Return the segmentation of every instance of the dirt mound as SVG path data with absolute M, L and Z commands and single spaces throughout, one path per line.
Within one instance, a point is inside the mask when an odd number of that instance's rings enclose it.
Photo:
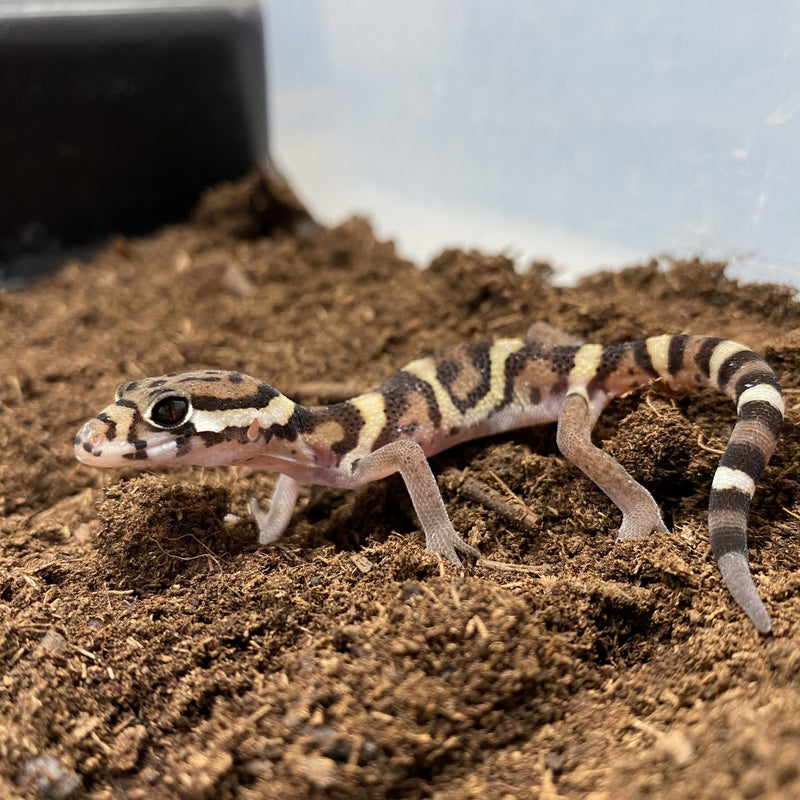
M 721 264 L 657 263 L 591 276 L 572 288 L 554 287 L 544 264 L 518 275 L 505 257 L 446 250 L 424 271 L 397 257 L 392 243 L 378 241 L 362 218 L 325 230 L 314 225 L 282 186 L 277 193 L 256 176 L 211 192 L 193 220 L 142 240 L 117 240 L 89 263 L 71 263 L 49 279 L 0 298 L 0 707 L 0 796 L 110 798 L 561 798 L 781 798 L 800 796 L 800 542 L 798 531 L 800 308 L 791 289 L 729 281 Z M 279 545 L 258 549 L 247 515 L 248 497 L 267 498 L 275 476 L 243 469 L 176 469 L 156 475 L 86 469 L 72 458 L 72 438 L 80 424 L 109 402 L 117 384 L 136 377 L 199 367 L 242 371 L 265 379 L 300 402 L 328 402 L 371 388 L 404 363 L 435 348 L 465 340 L 520 335 L 537 319 L 604 344 L 666 332 L 708 333 L 740 340 L 766 356 L 787 389 L 787 424 L 756 495 L 750 520 L 751 567 L 776 629 L 761 638 L 724 590 L 707 542 L 706 513 L 711 477 L 736 415 L 729 400 L 712 394 L 651 388 L 615 402 L 598 424 L 596 439 L 654 493 L 673 532 L 644 543 L 613 544 L 620 514 L 599 491 L 557 453 L 553 425 L 465 444 L 432 460 L 454 525 L 484 556 L 478 564 L 462 571 L 428 554 L 401 481 L 393 478 L 350 493 L 309 487 Z

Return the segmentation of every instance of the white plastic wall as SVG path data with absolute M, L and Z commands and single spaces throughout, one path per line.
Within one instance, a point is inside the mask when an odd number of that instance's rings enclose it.
M 422 264 L 448 244 L 503 251 L 525 263 L 534 257 L 551 260 L 567 279 L 601 266 L 616 266 L 663 254 L 732 258 L 734 275 L 800 285 L 800 3 L 787 0 L 762 1 L 560 0 L 407 0 L 398 4 L 371 0 L 265 0 L 270 91 L 271 149 L 277 163 L 319 219 L 333 223 L 354 212 L 370 216 L 380 234 L 396 238 L 400 252 Z

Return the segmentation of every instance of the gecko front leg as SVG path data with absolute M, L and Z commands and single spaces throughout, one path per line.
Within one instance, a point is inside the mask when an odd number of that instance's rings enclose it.
M 591 408 L 587 399 L 582 392 L 573 392 L 566 395 L 559 416 L 557 430 L 557 444 L 564 456 L 587 475 L 612 501 L 622 511 L 623 519 L 618 534 L 618 539 L 645 538 L 654 531 L 669 532 L 661 517 L 658 506 L 649 491 L 638 483 L 633 478 L 612 456 L 593 445 L 591 441 L 591 430 L 601 408 Z
M 389 443 L 359 460 L 354 466 L 353 475 L 358 485 L 380 479 L 398 471 L 404 481 L 416 513 L 425 533 L 427 549 L 440 554 L 455 564 L 461 564 L 457 550 L 476 558 L 480 557 L 479 551 L 462 540 L 455 530 L 449 518 L 436 481 L 421 445 L 413 440 L 397 440 Z
M 288 526 L 297 500 L 300 484 L 288 475 L 280 474 L 277 480 L 271 497 L 270 506 L 267 512 L 261 512 L 256 498 L 250 498 L 249 507 L 258 530 L 258 542 L 262 545 L 273 543 L 282 535 Z

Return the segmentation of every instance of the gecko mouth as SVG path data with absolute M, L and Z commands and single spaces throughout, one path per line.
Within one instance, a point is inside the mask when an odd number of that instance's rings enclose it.
M 77 434 L 74 441 L 74 452 L 77 460 L 87 465 L 115 467 L 129 464 L 134 461 L 162 458 L 176 448 L 175 439 L 168 433 L 154 435 L 147 440 L 136 440 L 132 441 L 110 439 L 106 430 L 107 424 L 102 420 L 95 418 L 84 424 Z

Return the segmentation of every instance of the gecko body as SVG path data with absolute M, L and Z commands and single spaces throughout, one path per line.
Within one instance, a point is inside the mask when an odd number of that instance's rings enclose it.
M 276 541 L 287 528 L 302 482 L 350 489 L 399 471 L 403 478 L 426 536 L 426 547 L 459 564 L 458 552 L 479 556 L 453 529 L 427 458 L 460 442 L 523 427 L 556 421 L 559 450 L 602 489 L 622 512 L 619 539 L 644 537 L 667 530 L 653 496 L 610 456 L 591 443 L 591 430 L 604 407 L 615 397 L 660 379 L 674 386 L 705 386 L 721 391 L 734 401 L 739 416 L 712 482 L 708 515 L 712 550 L 729 591 L 762 634 L 771 631 L 771 621 L 753 583 L 747 560 L 747 514 L 758 480 L 774 449 L 785 412 L 779 382 L 765 360 L 743 345 L 711 336 L 667 335 L 614 345 L 585 344 L 542 323 L 535 323 L 525 339 L 501 339 L 453 346 L 407 364 L 375 390 L 336 404 L 308 407 L 295 403 L 267 383 L 237 372 L 214 370 L 175 373 L 121 384 L 114 402 L 82 427 L 75 439 L 75 454 L 82 463 L 102 467 L 179 465 L 247 466 L 279 473 L 268 512 L 262 512 L 254 498 L 250 504 L 262 545 Z

